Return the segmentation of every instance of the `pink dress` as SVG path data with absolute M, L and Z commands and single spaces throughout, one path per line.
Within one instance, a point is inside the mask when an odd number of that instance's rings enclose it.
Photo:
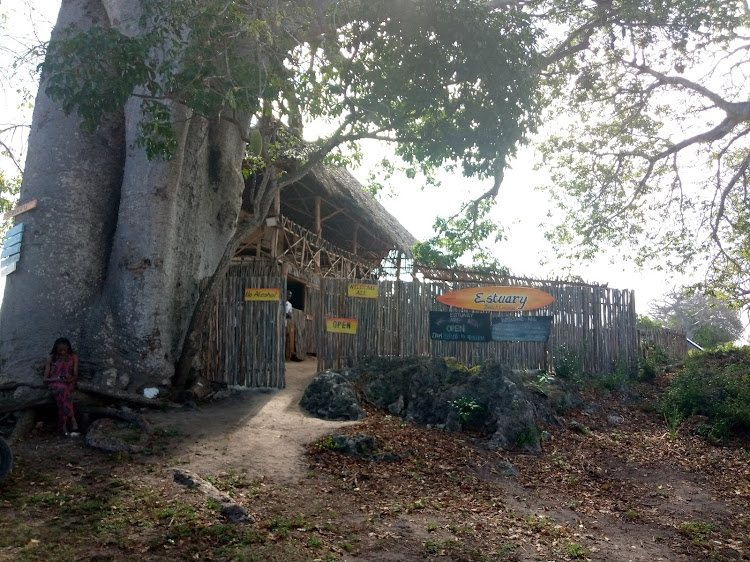
M 60 427 L 64 427 L 66 421 L 74 418 L 74 410 L 71 395 L 75 382 L 73 380 L 73 374 L 75 354 L 68 354 L 64 356 L 57 356 L 53 358 L 50 368 L 50 376 L 49 387 L 56 401 L 58 410 L 58 422 Z

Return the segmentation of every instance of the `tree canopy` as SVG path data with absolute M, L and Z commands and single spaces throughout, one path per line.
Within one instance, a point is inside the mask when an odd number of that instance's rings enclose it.
M 480 2 L 443 0 L 403 2 L 395 0 L 332 2 L 308 2 L 213 0 L 146 0 L 137 25 L 144 31 L 131 37 L 111 28 L 93 26 L 83 32 L 72 28 L 67 36 L 51 43 L 45 67 L 49 71 L 45 91 L 69 113 L 76 112 L 83 118 L 83 126 L 92 129 L 134 95 L 140 98 L 143 114 L 139 142 L 151 157 L 171 158 L 175 142 L 167 102 L 178 102 L 200 115 L 232 120 L 239 114 L 251 114 L 271 159 L 284 157 L 299 135 L 303 119 L 320 119 L 335 122 L 336 132 L 313 141 L 311 154 L 325 156 L 336 147 L 369 137 L 396 142 L 398 154 L 409 164 L 425 171 L 458 161 L 467 176 L 497 178 L 518 145 L 538 125 L 538 78 L 531 70 L 537 62 L 537 31 L 522 11 L 491 10 Z M 287 145 L 271 146 L 268 128 L 275 128 L 284 123 L 292 135 Z M 246 137 L 259 156 L 264 144 Z
M 40 38 L 35 21 L 40 17 L 31 0 L 20 0 L 11 8 L 0 7 L 0 87 L 7 106 L 5 114 L 0 120 L 0 170 L 5 170 L 0 188 L 0 205 L 9 206 L 17 195 L 19 179 L 23 171 L 23 155 L 30 118 L 30 110 L 38 77 L 36 67 L 43 58 L 46 48 L 46 42 Z M 14 28 L 10 15 L 28 20 L 29 25 L 21 30 Z M 10 14 L 11 9 L 17 13 Z
M 236 112 L 253 114 L 274 159 L 287 148 L 270 143 L 269 127 L 284 121 L 298 138 L 303 120 L 334 122 L 337 132 L 314 139 L 320 158 L 341 146 L 356 153 L 355 142 L 366 137 L 394 141 L 411 178 L 418 170 L 430 176 L 436 166 L 459 167 L 466 175 L 493 179 L 483 199 L 497 195 L 506 162 L 542 121 L 556 124 L 541 144 L 544 164 L 551 172 L 550 192 L 564 218 L 548 236 L 565 255 L 579 260 L 611 247 L 639 263 L 681 272 L 708 261 L 703 289 L 743 305 L 750 286 L 746 254 L 749 248 L 745 190 L 748 156 L 746 135 L 750 112 L 744 85 L 749 11 L 741 1 L 635 0 L 572 3 L 564 0 L 354 1 L 146 0 L 132 25 L 148 31 L 127 33 L 96 26 L 58 41 L 46 63 L 51 75 L 46 90 L 92 127 L 132 95 L 140 96 L 144 117 L 139 140 L 152 157 L 169 157 L 175 146 L 165 101 L 182 102 L 199 114 L 232 119 Z M 435 243 L 449 244 L 451 230 L 464 230 L 477 240 L 496 229 L 486 229 L 487 208 L 467 206 L 465 216 L 438 221 Z
M 710 348 L 723 343 L 732 342 L 738 339 L 744 330 L 738 311 L 730 307 L 726 303 L 699 293 L 686 292 L 682 290 L 674 290 L 669 293 L 659 302 L 653 303 L 651 309 L 651 317 L 667 328 L 684 332 L 688 337 L 704 348 Z
M 562 39 L 549 45 L 544 72 L 551 117 L 560 128 L 543 143 L 543 154 L 553 172 L 549 190 L 564 214 L 564 222 L 548 237 L 568 249 L 570 257 L 589 257 L 604 248 L 614 248 L 637 262 L 669 271 L 705 270 L 705 278 L 698 288 L 745 306 L 750 292 L 748 208 L 747 189 L 749 156 L 747 135 L 750 123 L 747 83 L 750 12 L 745 2 L 720 0 L 703 2 L 687 0 L 627 0 L 618 2 L 530 2 L 528 8 L 560 26 Z

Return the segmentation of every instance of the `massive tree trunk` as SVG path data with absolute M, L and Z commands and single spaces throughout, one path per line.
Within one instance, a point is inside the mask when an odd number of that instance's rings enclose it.
M 244 184 L 239 170 L 244 151 L 243 132 L 237 125 L 195 116 L 179 104 L 172 107 L 180 147 L 171 162 L 149 161 L 135 142 L 141 106 L 134 98 L 119 116 L 112 117 L 92 135 L 80 131 L 78 118 L 66 115 L 44 94 L 43 76 L 34 114 L 25 174 L 21 190 L 21 203 L 37 198 L 37 208 L 16 218 L 26 224 L 17 271 L 8 276 L 0 318 L 0 381 L 34 379 L 57 336 L 69 337 L 84 363 L 96 371 L 113 368 L 130 378 L 129 390 L 170 381 L 199 292 L 200 282 L 213 274 L 230 238 L 234 235 Z M 72 22 L 82 29 L 94 24 L 112 25 L 124 33 L 133 33 L 139 0 L 64 0 L 53 37 Z M 3 399 L 22 403 L 29 397 L 18 394 L 37 392 L 27 388 Z

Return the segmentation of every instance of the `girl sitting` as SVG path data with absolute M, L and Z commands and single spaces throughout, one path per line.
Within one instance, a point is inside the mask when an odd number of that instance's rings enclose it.
M 55 342 L 46 362 L 44 377 L 56 400 L 58 412 L 58 423 L 65 435 L 72 436 L 80 435 L 75 417 L 71 395 L 78 377 L 78 358 L 73 351 L 69 340 L 65 338 L 58 338 Z

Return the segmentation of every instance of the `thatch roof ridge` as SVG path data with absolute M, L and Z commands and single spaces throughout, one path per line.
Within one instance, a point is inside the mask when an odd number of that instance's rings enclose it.
M 376 230 L 388 238 L 393 243 L 395 248 L 412 258 L 412 249 L 417 240 L 412 234 L 371 195 L 362 188 L 362 184 L 345 168 L 318 164 L 307 174 L 328 196 L 339 204 L 352 208 L 362 209 L 359 214 L 362 224 L 371 231 Z

